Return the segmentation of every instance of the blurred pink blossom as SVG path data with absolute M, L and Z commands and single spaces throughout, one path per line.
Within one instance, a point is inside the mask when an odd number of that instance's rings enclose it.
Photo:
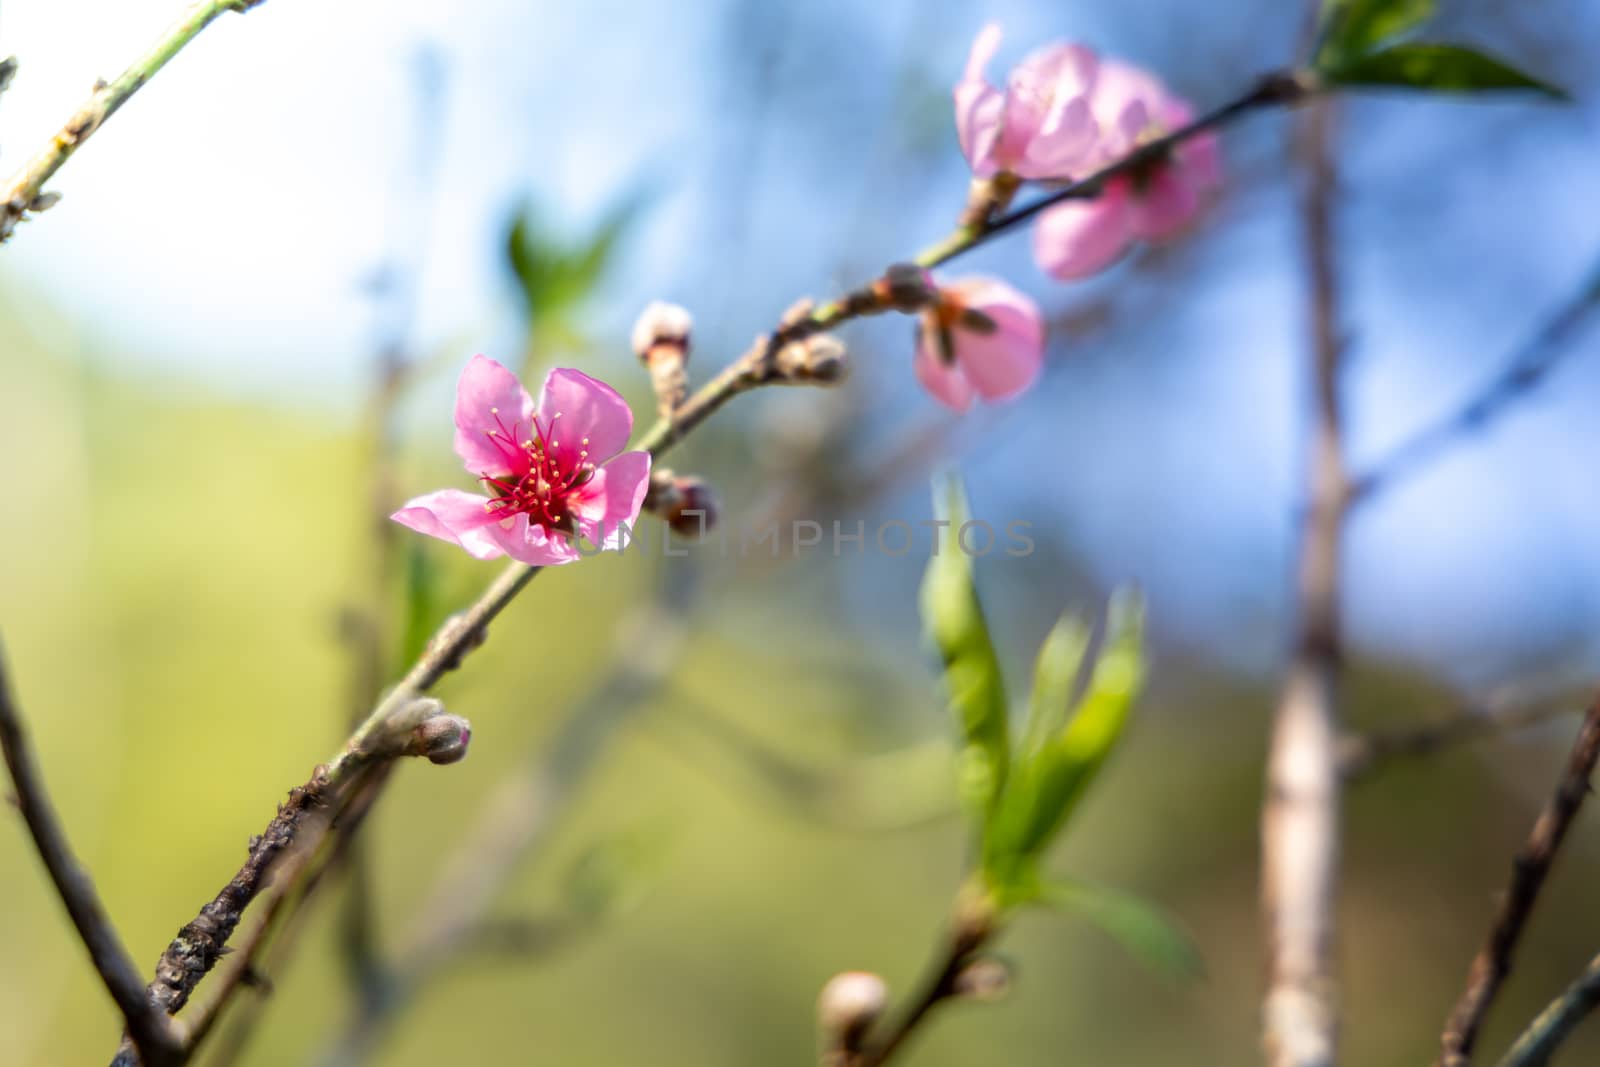
M 1096 124 L 1088 96 L 1095 80 L 1097 63 L 1094 53 L 1080 44 L 1051 44 L 1031 54 L 1009 73 L 1004 92 L 986 82 L 984 72 L 1000 44 L 1001 32 L 997 24 L 988 24 L 975 39 L 965 73 L 954 89 L 956 126 L 962 150 L 976 175 L 985 178 L 1005 171 L 1027 179 L 1066 178 L 1084 173 L 1096 148 Z
M 914 360 L 914 370 L 919 380 L 938 401 L 958 412 L 967 412 L 976 397 L 988 402 L 1010 399 L 1026 390 L 1037 378 L 1043 363 L 1044 323 L 1036 303 L 1001 280 L 984 277 L 969 277 L 940 288 L 940 301 L 926 312 Z
M 1041 268 L 1058 280 L 1080 279 L 1102 270 L 1119 258 L 1134 240 L 1160 241 L 1173 237 L 1196 217 L 1209 193 L 1221 183 L 1221 161 L 1216 135 L 1207 132 L 1189 139 L 1149 165 L 1110 179 L 1098 198 L 1066 201 L 1043 212 L 1034 231 L 1034 254 Z M 1158 78 L 1125 62 L 1102 60 L 1090 99 L 1099 130 L 1098 168 L 1116 162 L 1141 145 L 1187 124 L 1194 115 L 1188 103 L 1172 94 Z
M 419 532 L 458 544 L 478 560 L 506 556 L 534 566 L 565 564 L 579 558 L 575 535 L 603 548 L 622 548 L 629 527 L 638 516 L 648 485 L 651 460 L 647 452 L 622 452 L 632 429 L 632 413 L 625 401 L 608 385 L 571 368 L 551 370 L 536 403 L 509 369 L 481 355 L 473 357 L 459 379 L 455 411 L 455 449 L 469 471 L 483 482 L 490 496 L 446 488 L 414 499 L 390 517 Z

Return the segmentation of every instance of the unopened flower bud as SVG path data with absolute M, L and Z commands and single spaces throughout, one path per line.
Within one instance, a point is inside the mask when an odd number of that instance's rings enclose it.
M 835 384 L 844 378 L 848 369 L 846 350 L 843 344 L 830 335 L 820 334 L 784 346 L 777 354 L 774 365 L 779 381 L 797 384 Z
M 663 519 L 673 533 L 681 537 L 699 537 L 714 527 L 720 514 L 715 493 L 704 480 L 696 476 L 680 476 L 665 468 L 652 473 L 650 485 L 643 507 Z
M 842 381 L 848 371 L 847 353 L 844 344 L 834 337 L 823 335 L 812 339 L 807 345 L 807 371 L 811 379 L 820 383 L 830 384 Z
M 674 347 L 686 351 L 689 345 L 692 323 L 692 315 L 683 306 L 655 300 L 645 308 L 637 320 L 632 333 L 632 347 L 642 362 L 649 363 L 653 350 L 659 347 Z
M 471 734 L 470 723 L 463 717 L 451 714 L 439 714 L 425 720 L 413 730 L 406 754 L 421 756 L 436 764 L 451 764 L 466 757 Z
M 901 263 L 890 266 L 877 284 L 881 297 L 888 306 L 901 312 L 912 312 L 926 306 L 936 298 L 937 290 L 928 271 L 918 265 Z
M 817 1004 L 818 1023 L 831 1043 L 852 1047 L 874 1022 L 881 1017 L 887 1006 L 888 988 L 883 978 L 876 974 L 862 971 L 850 971 L 837 974 L 826 983 L 820 993 Z
M 1003 998 L 1009 990 L 1011 982 L 1010 967 L 1003 961 L 994 957 L 979 957 L 966 964 L 954 979 L 953 988 L 956 995 L 965 999 L 981 1002 L 991 1002 Z
M 663 418 L 670 419 L 687 395 L 688 383 L 686 368 L 689 353 L 692 317 L 686 309 L 678 305 L 657 301 L 646 306 L 636 323 L 632 335 L 632 347 L 649 372 L 658 401 L 658 410 Z
M 718 501 L 714 492 L 702 479 L 695 477 L 679 478 L 675 486 L 678 496 L 678 504 L 664 516 L 670 531 L 681 537 L 700 537 L 715 526 L 719 517 Z

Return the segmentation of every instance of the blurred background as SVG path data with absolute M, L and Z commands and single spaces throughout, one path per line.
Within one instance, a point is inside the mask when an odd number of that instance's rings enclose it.
M 573 364 L 617 384 L 644 423 L 654 404 L 626 333 L 647 300 L 676 299 L 696 313 L 694 372 L 702 381 L 801 296 L 829 297 L 946 233 L 966 194 L 948 94 L 984 21 L 1004 24 L 1000 69 L 1049 39 L 1072 38 L 1151 67 L 1203 108 L 1291 58 L 1303 16 L 1294 4 L 992 2 L 559 4 L 274 0 L 206 30 L 50 183 L 65 199 L 0 252 L 0 618 L 11 671 L 67 828 L 142 966 L 228 877 L 286 789 L 335 752 L 361 694 L 496 573 L 439 543 L 385 536 L 375 510 L 463 478 L 449 447 L 453 380 L 474 351 L 531 369 Z M 371 1062 L 798 1063 L 812 1059 L 815 992 L 838 969 L 877 969 L 903 993 L 930 954 L 963 866 L 936 678 L 918 634 L 923 541 L 903 558 L 866 551 L 636 553 L 542 575 L 439 694 L 477 734 L 464 765 L 406 767 L 364 831 L 377 937 L 388 947 L 413 938 L 434 876 L 504 779 L 560 768 L 546 826 L 495 908 L 507 935 L 424 987 L 373 1049 Z M 1266 114 L 1227 133 L 1228 190 L 1188 241 L 1135 254 L 1089 285 L 1060 286 L 1036 272 L 1022 235 L 994 243 L 951 270 L 999 273 L 1039 299 L 1053 324 L 1046 380 L 1018 403 L 953 420 L 914 386 L 904 319 L 849 327 L 854 377 L 837 392 L 768 390 L 726 410 L 667 461 L 716 485 L 730 530 L 792 517 L 845 526 L 929 518 L 928 474 L 958 463 L 980 518 L 1032 523 L 1033 555 L 980 560 L 978 577 L 1016 692 L 1051 621 L 1068 606 L 1094 616 L 1111 585 L 1136 580 L 1150 599 L 1155 678 L 1130 738 L 1053 858 L 1058 870 L 1143 893 L 1193 933 L 1208 970 L 1199 982 L 1164 980 L 1070 917 L 1029 914 L 1002 942 L 1018 973 L 1009 999 L 941 1014 L 904 1058 L 919 1065 L 1249 1063 L 1257 1044 L 1256 824 L 1268 718 L 1284 647 L 1305 410 L 1305 341 L 1288 119 Z M 1574 105 L 1365 95 L 1342 108 L 1340 230 L 1353 462 L 1361 470 L 1461 405 L 1592 275 L 1600 244 L 1592 181 L 1600 162 L 1600 6 L 1446 3 L 1433 36 L 1476 43 L 1573 92 Z M 1384 730 L 1443 719 L 1470 701 L 1561 698 L 1600 674 L 1599 330 L 1577 331 L 1556 370 L 1508 413 L 1407 475 L 1350 519 L 1346 583 L 1352 726 Z M 1570 719 L 1386 768 L 1350 788 L 1342 913 L 1348 1063 L 1414 1063 L 1430 1056 L 1509 863 L 1553 779 L 1574 726 Z M 49 1066 L 105 1059 L 118 1025 L 18 825 L 0 832 L 0 1060 Z M 0 11 L 0 48 L 22 66 L 0 106 L 0 168 L 11 171 L 175 14 L 173 0 L 9 0 Z M 1482 1047 L 1495 1051 L 1600 948 L 1592 901 L 1600 864 L 1590 812 L 1559 863 Z M 336 893 L 318 900 L 241 1063 L 308 1063 L 350 1020 Z M 617 651 L 619 626 L 665 596 L 685 635 L 662 682 L 636 695 L 597 690 L 669 636 L 657 618 Z M 1568 1062 L 1600 1058 L 1599 1029 L 1569 1047 Z

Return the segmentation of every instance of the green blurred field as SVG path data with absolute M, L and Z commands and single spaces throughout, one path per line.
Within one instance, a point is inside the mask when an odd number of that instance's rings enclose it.
M 356 427 L 322 416 L 226 403 L 178 382 L 127 384 L 8 336 L 0 356 L 0 627 L 12 673 L 63 817 L 137 960 L 151 965 L 170 936 L 232 871 L 282 793 L 335 751 L 341 734 L 346 658 L 336 637 L 339 606 L 359 588 L 363 488 Z M 811 561 L 710 586 L 675 682 L 621 732 L 554 839 L 500 902 L 507 917 L 561 915 L 573 864 L 599 840 L 645 834 L 659 859 L 633 873 L 628 905 L 549 958 L 484 960 L 444 979 L 401 1021 L 379 1062 L 718 1065 L 809 1062 L 815 991 L 840 968 L 880 969 L 903 992 L 922 965 L 960 872 L 962 833 L 951 817 L 900 830 L 841 825 L 834 806 L 798 803 L 763 771 L 706 742 L 684 717 L 714 714 L 820 775 L 943 732 L 931 676 L 897 638 L 883 648 L 827 613 L 825 563 Z M 948 1011 L 921 1036 L 907 1064 L 1241 1064 L 1256 1053 L 1255 827 L 1268 689 L 1221 677 L 1171 650 L 1139 723 L 1056 858 L 1062 869 L 1141 892 L 1165 905 L 1198 939 L 1210 976 L 1179 986 L 1145 971 L 1094 930 L 1057 915 L 1028 915 L 1002 943 L 1018 974 L 1008 1001 Z M 1508 864 L 1562 753 L 1569 725 L 1400 767 L 1351 793 L 1343 905 L 1349 1064 L 1426 1063 Z M 382 930 L 400 937 L 450 845 L 495 783 L 534 754 L 610 652 L 609 622 L 651 586 L 651 566 L 592 564 L 542 576 L 440 695 L 476 727 L 470 759 L 454 767 L 406 766 L 370 828 Z M 114 1017 L 17 824 L 0 830 L 0 1063 L 53 1066 L 105 1062 L 117 1038 Z M 1589 891 L 1600 874 L 1591 819 L 1584 820 L 1558 868 L 1486 1041 L 1494 1051 L 1600 944 Z M 348 1007 L 333 949 L 330 894 L 278 985 L 249 1064 L 304 1063 Z M 1424 686 L 1365 671 L 1352 696 L 1361 723 L 1394 722 L 1439 708 Z M 462 603 L 495 572 L 439 549 L 449 599 Z M 433 455 L 407 469 L 407 489 L 431 487 L 450 466 Z M 1570 1045 L 1563 1063 L 1597 1062 L 1600 1033 Z M 1489 760 L 1516 769 L 1510 778 L 1488 773 Z

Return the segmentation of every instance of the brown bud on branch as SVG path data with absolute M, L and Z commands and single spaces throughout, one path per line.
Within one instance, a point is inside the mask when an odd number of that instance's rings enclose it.
M 817 1018 L 827 1052 L 825 1062 L 846 1062 L 845 1055 L 859 1050 L 868 1031 L 883 1014 L 888 1004 L 888 988 L 883 978 L 870 972 L 850 971 L 837 974 L 824 985 L 817 1002 Z
M 678 476 L 669 469 L 663 468 L 653 471 L 643 507 L 663 520 L 675 535 L 686 538 L 702 536 L 716 525 L 719 517 L 719 507 L 715 493 L 705 481 L 697 476 Z
M 657 397 L 659 415 L 669 421 L 688 394 L 687 366 L 693 318 L 686 309 L 678 305 L 656 301 L 646 307 L 635 324 L 632 335 L 632 347 L 650 374 L 652 385 Z

